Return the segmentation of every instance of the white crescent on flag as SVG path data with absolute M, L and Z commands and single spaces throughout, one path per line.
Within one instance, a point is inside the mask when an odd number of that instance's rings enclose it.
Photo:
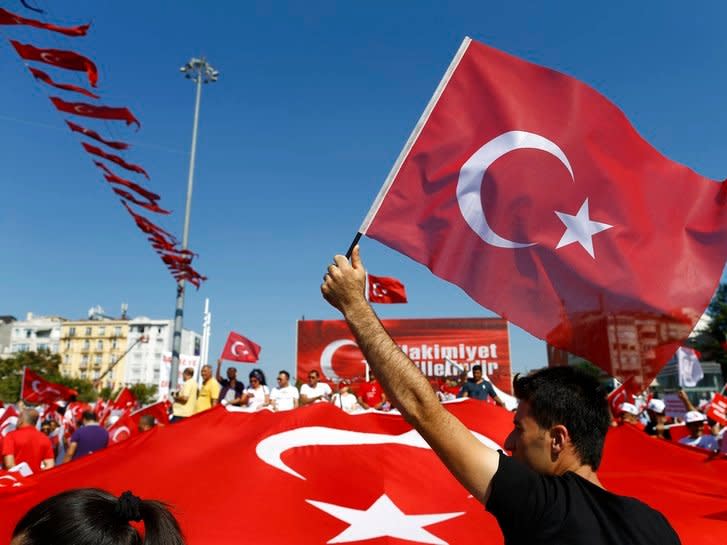
M 416 430 L 411 430 L 399 435 L 393 435 L 353 431 L 319 426 L 312 426 L 286 431 L 267 437 L 259 442 L 256 448 L 256 454 L 263 462 L 300 479 L 305 480 L 303 476 L 285 464 L 282 460 L 282 454 L 289 449 L 308 446 L 376 445 L 381 444 L 395 444 L 426 449 L 431 448 Z M 501 446 L 491 439 L 479 433 L 471 431 L 482 444 L 496 450 L 502 450 Z

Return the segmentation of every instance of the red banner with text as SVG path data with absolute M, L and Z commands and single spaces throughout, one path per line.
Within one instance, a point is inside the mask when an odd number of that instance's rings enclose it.
M 484 372 L 496 387 L 507 393 L 511 393 L 511 369 L 507 321 L 499 318 L 437 318 L 433 319 L 400 319 L 382 320 L 383 324 L 401 348 L 430 380 L 459 375 L 458 366 L 468 369 L 474 365 L 480 364 Z M 304 382 L 311 370 L 319 370 L 323 382 L 336 383 L 343 379 L 358 383 L 364 380 L 366 362 L 344 320 L 298 321 L 297 336 L 297 377 Z

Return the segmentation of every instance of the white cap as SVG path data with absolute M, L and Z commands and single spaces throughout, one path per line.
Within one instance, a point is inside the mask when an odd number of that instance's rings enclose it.
M 664 401 L 657 399 L 652 399 L 648 402 L 647 409 L 648 409 L 658 414 L 664 413 L 666 408 Z
M 706 421 L 706 417 L 698 411 L 688 411 L 685 416 L 685 420 L 687 424 L 692 423 L 702 422 Z
M 638 416 L 639 412 L 635 405 L 631 403 L 625 402 L 627 403 L 624 403 L 619 406 L 619 410 L 624 413 L 630 414 L 636 416 Z

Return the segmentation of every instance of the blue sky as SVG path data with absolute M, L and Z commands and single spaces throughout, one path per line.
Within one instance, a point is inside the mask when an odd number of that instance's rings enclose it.
M 727 176 L 723 130 L 727 123 L 727 42 L 724 37 L 727 3 L 702 2 L 698 11 L 681 2 L 610 2 L 602 8 L 586 2 L 330 2 L 264 3 L 221 1 L 37 2 L 55 23 L 93 22 L 89 37 L 72 39 L 22 27 L 1 27 L 2 35 L 45 47 L 73 48 L 92 57 L 100 67 L 100 91 L 107 105 L 128 105 L 143 123 L 138 133 L 119 124 L 85 124 L 135 145 L 127 157 L 143 165 L 153 176 L 149 185 L 175 213 L 159 223 L 181 236 L 193 108 L 193 87 L 177 70 L 190 56 L 205 55 L 221 73 L 220 82 L 204 88 L 191 229 L 191 247 L 200 254 L 198 269 L 210 278 L 199 291 L 188 289 L 185 325 L 200 331 L 204 298 L 210 297 L 213 315 L 211 357 L 218 355 L 229 329 L 241 332 L 263 346 L 261 363 L 268 376 L 281 368 L 294 369 L 296 319 L 338 317 L 319 295 L 320 280 L 332 255 L 345 251 L 400 150 L 465 34 L 520 57 L 566 72 L 596 87 L 624 110 L 639 131 L 664 154 L 718 180 Z M 0 173 L 0 314 L 56 314 L 76 319 L 97 303 L 114 314 L 125 301 L 131 314 L 161 318 L 173 315 L 175 286 L 164 268 L 47 99 L 48 90 L 34 82 L 5 40 L 0 47 L 0 145 L 3 169 Z M 408 285 L 409 305 L 378 306 L 382 317 L 491 316 L 456 287 L 433 277 L 426 269 L 374 241 L 365 239 L 361 249 L 370 272 L 398 277 Z M 510 337 L 515 371 L 545 365 L 545 345 L 513 326 Z M 32 17 L 17 1 L 7 0 L 2 7 Z M 71 74 L 66 81 L 83 83 L 81 75 Z

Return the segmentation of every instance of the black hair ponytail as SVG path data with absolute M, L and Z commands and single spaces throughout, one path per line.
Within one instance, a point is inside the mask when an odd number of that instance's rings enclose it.
M 45 500 L 29 510 L 16 526 L 12 535 L 19 545 L 184 545 L 184 539 L 176 519 L 163 503 L 153 500 L 143 500 L 126 491 L 118 498 L 101 489 L 85 488 L 63 492 Z M 130 525 L 130 521 L 144 521 L 144 540 L 136 528 Z

